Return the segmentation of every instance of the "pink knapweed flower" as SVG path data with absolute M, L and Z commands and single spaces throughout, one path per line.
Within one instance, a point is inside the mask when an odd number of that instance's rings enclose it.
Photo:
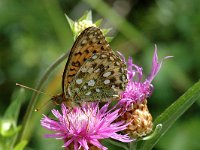
M 128 83 L 125 90 L 121 94 L 121 99 L 118 103 L 121 109 L 120 111 L 121 113 L 119 120 L 124 121 L 128 124 L 127 128 L 123 132 L 136 139 L 139 138 L 143 137 L 151 133 L 153 126 L 152 117 L 148 109 L 147 104 L 147 99 L 152 93 L 153 86 L 151 83 L 152 81 L 159 71 L 161 67 L 162 63 L 158 61 L 157 51 L 157 47 L 155 47 L 155 50 L 152 63 L 152 69 L 150 75 L 143 82 L 142 79 L 143 74 L 142 72 L 142 68 L 132 63 L 132 58 L 129 58 L 127 63 L 128 69 L 127 67 L 128 72 L 127 73 Z M 172 56 L 170 56 L 163 58 L 165 59 L 170 57 Z M 123 57 L 124 61 L 126 60 Z
M 127 109 L 131 104 L 141 103 L 149 97 L 152 93 L 153 86 L 151 83 L 152 81 L 159 71 L 161 67 L 162 63 L 163 60 L 159 62 L 158 59 L 157 52 L 157 48 L 155 45 L 155 49 L 152 63 L 152 67 L 150 75 L 143 81 L 142 80 L 143 75 L 142 68 L 134 64 L 133 64 L 131 56 L 130 58 L 129 58 L 127 63 L 128 69 L 127 75 L 128 81 L 128 83 L 124 92 L 121 93 L 121 99 L 119 102 L 119 103 L 121 106 L 125 106 Z M 168 56 L 163 59 L 165 59 L 170 57 L 172 56 Z M 122 54 L 121 56 L 123 57 Z
M 47 129 L 55 132 L 56 133 L 46 135 L 47 138 L 54 138 L 64 140 L 64 144 L 63 147 L 68 148 L 72 146 L 74 150 L 83 149 L 87 150 L 90 149 L 90 146 L 94 146 L 100 149 L 106 150 L 107 148 L 102 145 L 99 140 L 103 139 L 110 138 L 123 142 L 132 142 L 128 135 L 123 135 L 116 132 L 123 131 L 126 127 L 128 125 L 124 123 L 124 121 L 115 122 L 119 115 L 119 109 L 112 111 L 108 111 L 109 102 L 100 109 L 99 108 L 98 103 L 85 103 L 80 107 L 76 107 L 72 109 L 67 109 L 63 103 L 61 107 L 62 113 L 57 110 L 53 109 L 52 112 L 56 119 L 56 120 L 50 118 L 44 115 L 41 121 L 41 125 Z

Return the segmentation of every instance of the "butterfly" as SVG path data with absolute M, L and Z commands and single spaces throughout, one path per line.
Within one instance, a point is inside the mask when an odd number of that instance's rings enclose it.
M 64 103 L 68 106 L 72 106 L 77 104 L 81 104 L 83 102 L 92 102 L 96 101 L 105 102 L 114 99 L 119 98 L 119 93 L 126 88 L 127 81 L 127 72 L 126 65 L 121 59 L 111 48 L 105 38 L 102 32 L 99 28 L 91 26 L 87 28 L 83 31 L 81 33 L 77 38 L 72 47 L 63 73 L 62 80 L 62 93 L 52 97 L 51 99 L 55 104 L 59 104 Z

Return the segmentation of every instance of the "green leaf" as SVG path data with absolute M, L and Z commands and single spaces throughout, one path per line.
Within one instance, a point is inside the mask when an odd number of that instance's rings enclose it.
M 102 29 L 103 34 L 106 35 L 107 35 L 107 33 L 111 31 L 111 28 L 105 28 L 107 29 Z
M 86 11 L 84 14 L 78 21 L 89 20 L 87 21 L 92 21 L 92 14 L 91 9 L 90 11 Z
M 106 37 L 106 40 L 109 44 L 113 39 L 113 37 Z
M 29 142 L 24 140 L 22 141 L 18 144 L 15 146 L 14 150 L 23 150 L 27 144 Z
M 115 146 L 115 148 L 113 146 L 112 150 L 113 148 L 116 149 L 118 148 L 122 150 L 122 149 L 127 150 L 128 150 L 128 144 L 126 143 L 124 143 L 110 139 L 105 139 L 101 141 L 103 144 L 110 149 L 112 149 L 108 147 L 111 147 L 111 145 Z
M 3 115 L 3 120 L 15 120 L 16 123 L 17 121 L 21 105 L 25 98 L 25 96 L 24 89 L 20 89 L 19 91 L 13 93 L 12 98 L 12 102 L 9 106 L 5 112 L 4 117 Z
M 3 146 L 7 148 L 8 146 L 10 150 L 11 149 L 15 140 L 15 138 L 17 134 L 21 128 L 21 126 L 17 126 L 17 122 L 21 105 L 24 100 L 25 96 L 24 89 L 21 89 L 16 91 L 12 94 L 12 101 L 11 103 L 5 112 L 3 117 L 0 122 L 0 133 L 2 137 L 3 140 L 4 138 L 4 143 L 7 143 Z
M 74 31 L 74 21 L 71 19 L 65 14 L 65 16 L 67 20 L 72 31 Z
M 199 98 L 200 98 L 200 81 L 199 81 L 195 84 L 184 94 L 170 106 L 159 116 L 156 119 L 153 125 L 162 124 L 162 128 L 160 132 L 159 132 L 151 139 L 150 140 L 141 142 L 141 145 L 139 149 L 144 150 L 148 150 L 152 149 L 159 140 L 167 131 L 182 114 L 189 108 L 190 108 L 193 103 Z
M 21 127 L 22 126 L 16 126 L 14 125 L 15 123 L 7 121 L 8 122 L 2 121 L 1 128 L 1 135 L 4 137 L 14 137 L 12 136 L 16 134 L 20 131 Z
M 103 20 L 104 19 L 100 19 L 98 20 L 93 24 L 97 24 L 96 25 L 98 28 L 101 24 Z
M 4 114 L 3 118 L 1 119 L 0 126 L 0 134 L 5 137 L 9 137 L 14 135 L 15 134 L 19 131 L 21 127 L 18 127 L 17 124 L 18 117 L 21 105 L 24 100 L 25 96 L 24 93 L 24 89 L 21 89 L 13 93 L 12 98 L 12 102 L 7 109 Z

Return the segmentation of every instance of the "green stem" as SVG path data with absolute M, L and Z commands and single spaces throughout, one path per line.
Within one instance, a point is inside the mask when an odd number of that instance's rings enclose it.
M 51 22 L 52 27 L 53 26 L 57 37 L 60 45 L 60 49 L 62 49 L 66 48 L 67 45 L 71 45 L 72 41 L 73 42 L 72 38 L 69 38 L 69 34 L 71 34 L 70 37 L 72 37 L 71 31 L 69 27 L 70 26 L 66 26 L 66 19 L 62 11 L 62 8 L 60 6 L 59 1 L 55 0 L 43 0 L 41 1 L 45 10 Z M 67 33 L 68 34 L 63 34 L 63 33 Z M 66 40 L 67 39 L 69 40 Z
M 147 136 L 142 138 L 141 140 L 150 140 L 151 139 L 158 134 L 160 133 L 158 132 L 160 132 L 162 128 L 162 124 L 158 124 L 157 126 L 156 124 L 155 130 L 154 130 L 152 134 L 151 132 L 151 134 Z
M 22 123 L 22 129 L 21 129 L 19 134 L 18 136 L 18 140 L 17 142 L 21 141 L 26 140 L 28 141 L 31 132 L 29 128 L 29 123 L 31 123 L 31 118 L 34 111 L 37 100 L 37 98 L 39 94 L 35 92 L 36 93 L 33 93 L 32 97 L 29 104 L 25 115 Z M 40 80 L 39 81 L 36 87 L 35 88 L 35 89 L 40 90 L 45 82 L 48 78 L 52 72 L 61 62 L 67 58 L 68 54 L 69 53 L 64 53 L 66 54 L 61 55 L 57 60 L 50 65 L 44 73 Z
M 137 142 L 133 141 L 134 142 L 129 143 L 129 150 L 136 150 Z
M 184 112 L 189 109 L 194 102 L 198 99 L 200 98 L 200 81 L 199 81 L 195 84 L 186 92 L 177 100 L 164 111 L 161 115 L 157 117 L 154 123 L 155 124 L 162 124 L 162 128 L 160 132 L 156 132 L 158 133 L 151 139 L 147 141 L 143 141 L 141 144 L 140 149 L 143 150 L 148 150 L 152 149 L 159 140 L 167 131 Z
M 120 142 L 109 139 L 107 139 L 105 140 L 113 145 L 115 145 L 122 148 L 126 150 L 129 150 L 127 146 L 124 144 Z
M 85 2 L 98 12 L 100 14 L 106 18 L 109 22 L 119 30 L 123 35 L 137 46 L 141 48 L 141 46 L 145 46 L 150 45 L 150 41 L 135 28 L 134 29 L 133 25 L 128 22 L 125 18 L 121 16 L 110 7 L 104 1 L 100 0 L 82 0 Z

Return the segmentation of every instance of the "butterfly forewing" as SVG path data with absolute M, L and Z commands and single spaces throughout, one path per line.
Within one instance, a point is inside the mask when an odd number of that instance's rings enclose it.
M 96 53 L 85 62 L 74 77 L 72 82 L 71 83 L 68 88 L 68 92 L 75 102 L 80 103 L 84 101 L 107 101 L 113 99 L 115 99 L 118 94 L 124 89 L 127 82 L 126 73 L 127 75 L 126 66 L 117 55 L 115 55 L 113 51 L 107 52 L 109 51 L 103 51 L 105 52 Z
M 62 84 L 63 93 L 53 97 L 52 100 L 59 104 L 63 102 L 70 106 L 70 102 L 74 104 L 79 103 L 86 101 L 107 101 L 119 97 L 120 92 L 125 88 L 127 81 L 127 72 L 125 63 L 112 51 L 104 36 L 100 29 L 95 27 L 89 27 L 82 32 L 78 37 L 75 42 L 70 52 L 68 60 L 66 64 L 65 69 L 63 73 Z
M 86 29 L 79 35 L 74 44 L 69 55 L 68 61 L 67 61 L 63 75 L 62 85 L 63 91 L 66 97 L 69 96 L 67 91 L 68 87 L 74 78 L 74 77 L 77 73 L 86 60 L 95 54 L 103 51 L 107 51 L 107 52 L 111 51 L 111 49 L 108 44 L 104 37 L 102 32 L 98 28 L 94 27 L 90 27 Z

